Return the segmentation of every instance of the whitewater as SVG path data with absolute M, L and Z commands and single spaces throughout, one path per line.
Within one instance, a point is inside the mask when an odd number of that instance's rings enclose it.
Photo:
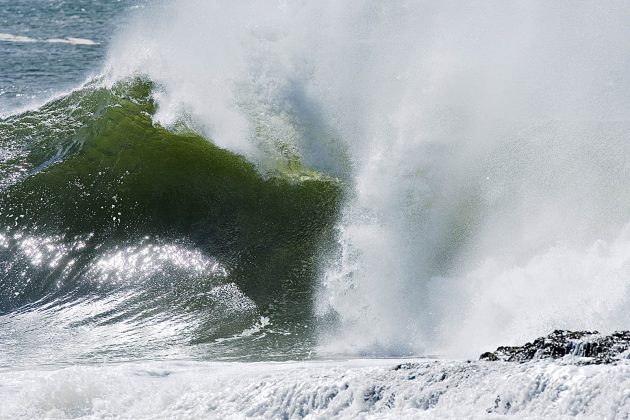
M 625 354 L 610 364 L 592 364 L 579 356 L 514 362 L 478 360 L 480 354 L 503 345 L 520 345 L 558 329 L 610 332 L 630 329 L 630 193 L 624 181 L 630 178 L 630 49 L 630 7 L 623 2 L 519 1 L 266 1 L 56 1 L 0 2 L 0 232 L 0 418 L 353 418 L 630 418 L 630 365 Z

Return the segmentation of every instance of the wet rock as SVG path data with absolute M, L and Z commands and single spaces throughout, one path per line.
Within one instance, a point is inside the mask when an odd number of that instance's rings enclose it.
M 523 362 L 532 360 L 565 358 L 573 360 L 580 364 L 602 364 L 615 363 L 620 360 L 630 358 L 630 331 L 619 331 L 609 335 L 603 335 L 596 331 L 579 331 L 557 330 L 547 336 L 539 338 L 522 346 L 506 346 L 498 347 L 496 351 L 483 353 L 479 360 L 494 361 Z

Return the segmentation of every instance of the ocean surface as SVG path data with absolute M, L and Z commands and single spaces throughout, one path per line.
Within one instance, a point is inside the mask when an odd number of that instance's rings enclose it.
M 512 363 L 476 361 L 480 353 L 504 345 L 516 345 L 558 329 L 614 331 L 630 326 L 630 191 L 624 184 L 630 177 L 630 8 L 623 2 L 468 2 L 284 1 L 0 0 L 0 402 L 0 418 L 504 418 L 628 418 L 630 414 L 630 365 L 624 360 L 603 367 L 567 360 Z
M 3 0 L 0 4 L 0 52 L 3 58 L 0 64 L 0 114 L 5 114 L 38 101 L 44 101 L 53 95 L 79 86 L 89 77 L 99 73 L 107 51 L 107 47 L 114 33 L 125 25 L 133 14 L 143 8 L 146 2 L 141 0 L 97 1 L 27 0 L 15 2 Z

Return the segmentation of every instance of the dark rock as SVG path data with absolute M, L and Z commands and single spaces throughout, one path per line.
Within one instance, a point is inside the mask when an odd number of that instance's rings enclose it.
M 546 359 L 550 358 L 555 359 L 567 357 L 580 358 L 577 362 L 581 364 L 597 364 L 614 363 L 620 360 L 629 358 L 628 351 L 630 347 L 630 331 L 619 331 L 609 335 L 603 335 L 596 331 L 579 331 L 557 330 L 547 336 L 538 338 L 532 342 L 521 346 L 500 346 L 496 351 L 483 353 L 479 360 L 496 361 L 523 362 L 533 360 Z
M 496 355 L 492 352 L 485 352 L 480 356 L 480 360 L 496 361 L 499 360 L 498 356 Z
M 420 366 L 418 363 L 404 363 L 397 365 L 394 369 L 395 371 L 402 370 L 409 370 L 417 368 Z

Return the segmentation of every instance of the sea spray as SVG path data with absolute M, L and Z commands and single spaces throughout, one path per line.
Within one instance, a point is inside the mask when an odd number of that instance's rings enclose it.
M 317 169 L 339 168 L 347 187 L 346 205 L 338 221 L 338 256 L 325 260 L 318 296 L 318 314 L 337 323 L 321 333 L 324 351 L 375 354 L 404 354 L 426 352 L 461 354 L 543 333 L 553 327 L 613 329 L 628 321 L 622 309 L 627 299 L 627 268 L 623 227 L 628 220 L 629 195 L 622 182 L 630 175 L 628 152 L 630 80 L 627 76 L 630 9 L 624 3 L 522 2 L 373 2 L 220 2 L 185 1 L 165 5 L 165 11 L 144 17 L 114 44 L 108 66 L 112 78 L 141 71 L 160 85 L 158 120 L 168 125 L 185 113 L 222 147 L 241 152 L 255 161 L 264 160 L 272 132 L 308 166 Z

